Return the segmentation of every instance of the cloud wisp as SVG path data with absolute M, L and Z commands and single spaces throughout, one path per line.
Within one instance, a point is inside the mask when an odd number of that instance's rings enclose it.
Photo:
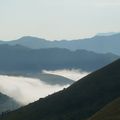
M 70 69 L 64 69 L 62 70 L 53 70 L 55 71 L 47 70 L 43 70 L 43 73 L 52 74 L 63 76 L 65 77 L 73 80 L 76 81 L 84 77 L 89 74 L 88 72 L 84 72 L 80 70 L 76 69 L 68 70 Z

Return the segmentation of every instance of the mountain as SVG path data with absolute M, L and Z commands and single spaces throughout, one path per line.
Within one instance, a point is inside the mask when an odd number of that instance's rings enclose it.
M 30 75 L 29 77 L 37 78 L 48 84 L 55 85 L 68 85 L 73 83 L 75 82 L 71 79 L 69 79 L 65 77 L 57 75 L 51 74 L 47 74 L 42 73 L 38 74 Z
M 120 120 L 120 98 L 117 99 L 107 105 L 102 109 L 90 118 L 89 120 Z
M 0 94 L 0 114 L 3 112 L 10 111 L 18 108 L 19 106 L 20 108 L 20 104 L 15 101 L 11 98 L 1 93 Z
M 110 36 L 115 35 L 120 33 L 118 32 L 109 32 L 107 33 L 98 33 L 97 36 Z
M 29 78 L 34 78 L 39 79 L 43 82 L 50 85 L 69 85 L 75 82 L 71 79 L 58 75 L 53 74 L 39 73 L 17 73 L 13 72 L 15 73 L 10 74 L 12 73 L 7 74 L 9 73 L 4 73 L 4 75 L 12 76 L 10 75 L 14 76 L 18 76 L 17 77 L 23 76 Z
M 119 48 L 120 42 L 120 33 L 112 34 L 112 36 L 109 32 L 108 34 L 110 35 L 101 34 L 103 35 L 97 35 L 91 38 L 81 39 L 76 40 L 72 40 L 68 41 L 68 40 L 55 41 L 51 41 L 39 38 L 27 36 L 25 37 L 23 37 L 17 40 L 2 42 L 0 44 L 18 45 L 16 44 L 18 44 L 26 47 L 34 49 L 47 48 L 56 48 L 54 47 L 60 48 L 64 48 L 72 50 L 83 49 L 90 51 L 96 52 L 99 53 L 113 53 L 119 55 L 120 55 L 120 46 Z
M 6 42 L 4 42 L 10 45 L 20 45 L 30 48 L 38 49 L 43 48 L 48 48 L 49 44 L 50 42 L 51 44 L 51 42 L 44 39 L 39 38 L 30 36 L 27 36 L 20 38 L 21 39 Z
M 113 63 L 97 71 L 92 73 L 73 84 L 69 87 L 52 95 L 48 96 L 45 98 L 40 99 L 40 100 L 28 105 L 10 113 L 2 118 L 2 120 L 85 120 L 87 119 L 113 100 L 119 97 L 120 97 L 120 59 Z
M 106 54 L 99 54 L 94 52 L 83 50 L 69 51 L 71 50 L 65 49 L 55 48 L 43 49 L 39 49 L 35 50 L 18 45 L 14 46 L 6 45 L 0 45 L 0 74 L 21 74 L 27 74 L 29 73 L 34 74 L 39 73 L 43 70 L 49 70 L 68 69 L 81 69 L 81 70 L 90 72 L 100 68 L 106 65 L 119 58 L 119 56 L 110 53 Z

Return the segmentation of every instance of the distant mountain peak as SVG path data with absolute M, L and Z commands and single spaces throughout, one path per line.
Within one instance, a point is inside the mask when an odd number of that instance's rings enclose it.
M 99 33 L 95 36 L 110 36 L 118 34 L 120 34 L 120 32 L 107 32 L 105 33 Z
M 48 41 L 46 39 L 42 38 L 40 38 L 32 36 L 24 36 L 18 39 L 19 40 L 23 40 L 27 41 L 27 40 L 31 41 L 30 40 L 36 41 L 35 40 L 39 41 L 43 40 L 44 41 Z
M 73 51 L 79 49 L 84 49 L 90 51 L 92 51 L 98 53 L 106 53 L 110 52 L 115 54 L 120 55 L 120 46 L 119 48 L 120 42 L 120 33 L 116 33 L 113 32 L 109 33 L 101 33 L 91 38 L 82 39 L 74 40 L 66 41 L 68 40 L 55 41 L 51 41 L 41 38 L 34 37 L 32 36 L 25 36 L 16 40 L 10 41 L 4 42 L 6 41 L 0 42 L 0 44 L 5 44 L 14 45 L 18 44 L 26 47 L 34 49 L 49 48 L 65 48 Z

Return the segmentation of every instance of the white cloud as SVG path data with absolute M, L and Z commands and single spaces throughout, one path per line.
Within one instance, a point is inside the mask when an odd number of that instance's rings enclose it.
M 0 92 L 5 94 L 13 98 L 17 101 L 21 103 L 22 104 L 27 104 L 35 101 L 39 99 L 40 98 L 44 97 L 48 95 L 63 89 L 64 88 L 68 87 L 69 85 L 62 86 L 56 85 L 49 85 L 45 83 L 38 79 L 29 78 L 23 77 L 16 77 L 12 76 L 0 75 Z M 63 69 L 65 70 L 60 70 L 50 71 L 44 70 L 43 73 L 55 74 L 58 75 L 66 77 L 71 79 L 75 81 L 76 81 L 85 76 L 89 73 L 85 72 L 81 72 L 80 70 L 73 70 L 75 69 L 69 70 L 67 70 Z
M 46 96 L 62 89 L 69 86 L 70 85 L 63 86 L 55 85 L 51 86 L 53 85 L 48 85 L 37 79 L 28 78 L 22 77 L 13 77 L 0 75 L 0 92 L 5 94 L 13 98 L 17 101 L 23 104 L 27 104 L 35 101 L 38 100 L 38 99 Z
M 43 73 L 53 74 L 63 76 L 65 77 L 73 80 L 76 81 L 80 79 L 89 74 L 88 72 L 84 72 L 80 70 L 76 69 L 68 70 L 70 69 L 65 69 L 61 70 L 57 70 L 53 71 L 43 70 Z

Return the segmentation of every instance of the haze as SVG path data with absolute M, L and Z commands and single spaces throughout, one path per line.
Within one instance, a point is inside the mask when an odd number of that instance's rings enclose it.
M 28 35 L 40 37 L 45 38 L 50 40 L 59 39 L 74 39 L 93 36 L 97 33 L 104 32 L 119 32 L 120 30 L 120 23 L 119 25 L 120 17 L 120 0 L 0 0 L 0 39 L 3 40 L 10 40 L 19 38 L 19 37 Z

